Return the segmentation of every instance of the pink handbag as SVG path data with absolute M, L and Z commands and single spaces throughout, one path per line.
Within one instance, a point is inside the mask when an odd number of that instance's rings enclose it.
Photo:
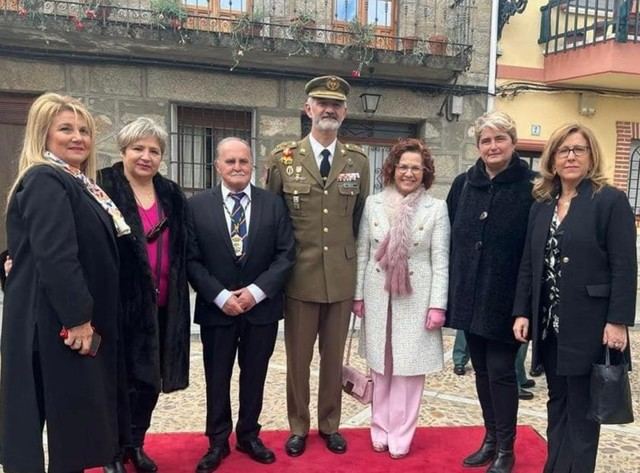
M 342 368 L 342 386 L 344 391 L 362 404 L 371 404 L 373 395 L 373 381 L 370 375 L 362 373 L 349 364 L 350 360 L 351 349 L 352 341 L 355 330 L 355 316 L 353 316 L 352 324 L 345 363 Z

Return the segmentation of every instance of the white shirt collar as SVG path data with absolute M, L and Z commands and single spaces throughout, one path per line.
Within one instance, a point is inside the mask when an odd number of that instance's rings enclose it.
M 331 153 L 330 158 L 330 162 L 335 154 L 336 145 L 338 140 L 336 139 L 328 146 L 324 146 L 321 144 L 310 134 L 309 139 L 316 161 L 318 161 L 322 159 L 321 153 L 324 149 L 328 149 Z
M 221 182 L 221 188 L 223 200 L 225 201 L 229 198 L 229 194 L 233 193 L 237 193 L 236 192 L 229 189 L 225 186 L 224 182 Z M 245 193 L 245 198 L 247 198 L 250 202 L 251 200 L 251 184 L 249 183 L 245 188 L 240 191 Z

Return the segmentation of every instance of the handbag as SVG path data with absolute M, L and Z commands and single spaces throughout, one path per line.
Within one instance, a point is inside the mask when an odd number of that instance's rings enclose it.
M 632 405 L 630 385 L 628 373 L 629 364 L 624 354 L 621 364 L 612 365 L 610 361 L 610 349 L 605 346 L 605 364 L 593 364 L 590 377 L 590 405 L 586 417 L 601 424 L 621 424 L 632 423 L 634 419 Z
M 361 403 L 366 405 L 372 403 L 373 391 L 373 381 L 369 374 L 365 374 L 350 365 L 350 357 L 353 337 L 355 332 L 355 314 L 352 321 L 346 359 L 342 369 L 342 387 L 344 392 L 348 394 Z

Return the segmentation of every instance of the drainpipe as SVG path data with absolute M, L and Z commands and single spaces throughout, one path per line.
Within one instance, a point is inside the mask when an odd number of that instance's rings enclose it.
M 490 43 L 489 60 L 488 82 L 487 86 L 488 90 L 487 103 L 487 112 L 493 111 L 494 108 L 496 85 L 497 63 L 498 19 L 500 0 L 492 0 L 491 21 Z

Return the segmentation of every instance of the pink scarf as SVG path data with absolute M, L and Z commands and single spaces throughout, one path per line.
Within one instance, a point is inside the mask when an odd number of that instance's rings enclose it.
M 412 291 L 408 267 L 408 253 L 412 239 L 411 234 L 417 202 L 421 199 L 425 192 L 422 186 L 415 191 L 406 196 L 401 195 L 394 187 L 389 187 L 383 191 L 382 196 L 390 223 L 390 229 L 375 254 L 375 258 L 386 274 L 385 289 L 390 295 L 399 296 L 410 295 Z

